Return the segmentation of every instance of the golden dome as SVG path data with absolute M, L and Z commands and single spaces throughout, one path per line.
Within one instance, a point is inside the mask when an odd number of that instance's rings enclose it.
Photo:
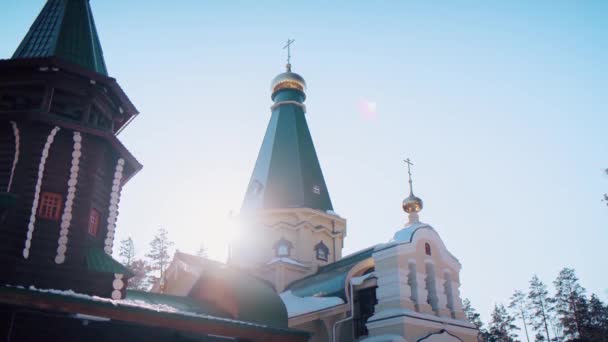
M 408 197 L 403 200 L 402 205 L 403 210 L 407 213 L 417 213 L 421 211 L 423 207 L 423 203 L 422 199 L 418 198 L 411 193 Z
M 271 89 L 272 93 L 276 92 L 283 89 L 294 89 L 305 93 L 306 87 L 306 83 L 302 76 L 296 73 L 292 72 L 290 66 L 288 66 L 287 71 L 278 75 L 272 80 L 271 85 Z

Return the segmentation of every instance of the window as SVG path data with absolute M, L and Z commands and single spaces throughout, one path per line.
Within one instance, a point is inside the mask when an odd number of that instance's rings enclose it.
M 51 113 L 60 116 L 77 121 L 81 120 L 89 105 L 87 99 L 84 95 L 55 88 L 53 92 L 51 107 Z
M 38 217 L 55 221 L 59 220 L 61 211 L 62 203 L 62 197 L 59 193 L 43 192 L 40 198 L 38 213 Z
M 290 252 L 293 247 L 293 244 L 289 241 L 283 238 L 280 239 L 280 240 L 275 243 L 274 247 L 275 251 L 275 255 L 278 257 L 288 257 L 290 256 Z
M 328 261 L 329 251 L 328 247 L 321 240 L 315 247 L 315 251 L 317 260 L 326 261 Z
M 88 233 L 92 236 L 97 236 L 100 220 L 100 215 L 99 211 L 93 208 L 90 213 L 88 225 Z
M 429 243 L 425 243 L 425 254 L 429 256 L 431 256 L 431 247 Z

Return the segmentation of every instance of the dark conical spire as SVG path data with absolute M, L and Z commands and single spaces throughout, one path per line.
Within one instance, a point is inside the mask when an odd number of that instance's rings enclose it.
M 276 77 L 272 82 L 273 98 L 275 103 L 272 108 L 272 114 L 246 194 L 242 209 L 246 211 L 256 209 L 308 208 L 326 211 L 333 210 L 332 205 L 305 116 L 305 108 L 303 104 L 305 97 L 304 91 L 305 83 L 302 77 L 292 72 L 288 71 Z
M 47 0 L 47 2 L 14 54 L 12 59 L 29 58 L 42 58 L 53 57 L 76 64 L 106 76 L 108 75 L 101 46 L 95 25 L 90 5 L 88 0 Z

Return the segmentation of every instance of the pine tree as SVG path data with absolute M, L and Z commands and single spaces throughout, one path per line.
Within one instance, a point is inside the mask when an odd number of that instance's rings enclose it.
M 554 299 L 556 311 L 559 321 L 563 328 L 565 336 L 571 339 L 583 339 L 587 338 L 584 327 L 583 317 L 586 313 L 586 299 L 584 294 L 585 290 L 578 282 L 574 269 L 568 268 L 563 268 L 554 282 L 556 293 Z
M 548 296 L 548 292 L 545 284 L 535 275 L 534 275 L 529 284 L 529 289 L 528 298 L 530 302 L 530 307 L 533 314 L 531 324 L 537 333 L 544 330 L 546 341 L 551 341 L 549 330 L 550 315 L 552 310 L 551 304 L 551 300 Z M 536 339 L 538 341 L 538 333 Z
M 520 329 L 514 324 L 515 318 L 508 314 L 506 309 L 502 303 L 495 305 L 491 316 L 491 320 L 489 324 L 488 338 L 488 342 L 511 342 L 516 341 L 517 335 L 513 332 Z
M 134 242 L 131 237 L 121 241 L 120 249 L 119 254 L 122 259 L 123 264 L 127 267 L 129 268 L 133 262 L 135 257 L 135 247 Z
M 608 305 L 604 305 L 598 297 L 593 293 L 589 301 L 588 312 L 588 317 L 589 319 L 587 323 L 588 326 L 586 330 L 588 330 L 590 340 L 595 341 L 608 342 Z
M 510 299 L 509 308 L 515 311 L 518 318 L 522 320 L 527 342 L 531 342 L 530 341 L 529 335 L 527 327 L 529 322 L 529 305 L 527 301 L 526 295 L 520 290 L 516 290 Z
M 139 290 L 148 290 L 150 286 L 149 282 L 148 282 L 151 269 L 150 265 L 145 260 L 141 259 L 135 259 L 132 263 L 130 267 L 131 271 L 135 274 L 133 277 L 129 279 L 128 284 L 128 289 Z
M 167 230 L 161 227 L 158 231 L 156 235 L 153 239 L 150 244 L 150 251 L 146 255 L 147 258 L 149 258 L 149 264 L 152 271 L 158 272 L 158 278 L 153 280 L 163 280 L 164 278 L 166 268 L 170 261 L 170 250 L 173 245 L 173 242 L 169 240 Z
M 478 341 L 484 341 L 487 333 L 483 328 L 483 323 L 480 315 L 472 306 L 470 300 L 465 298 L 463 301 L 463 310 L 465 315 L 470 322 L 479 330 L 478 337 Z

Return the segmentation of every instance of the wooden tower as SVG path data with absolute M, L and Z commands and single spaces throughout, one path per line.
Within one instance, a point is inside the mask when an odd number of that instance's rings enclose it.
M 0 265 L 0 281 L 10 285 L 73 290 L 78 292 L 118 299 L 123 298 L 130 273 L 111 257 L 121 188 L 142 166 L 120 142 L 116 135 L 139 113 L 114 78 L 109 78 L 88 0 L 48 0 L 27 34 L 11 59 L 0 61 Z

